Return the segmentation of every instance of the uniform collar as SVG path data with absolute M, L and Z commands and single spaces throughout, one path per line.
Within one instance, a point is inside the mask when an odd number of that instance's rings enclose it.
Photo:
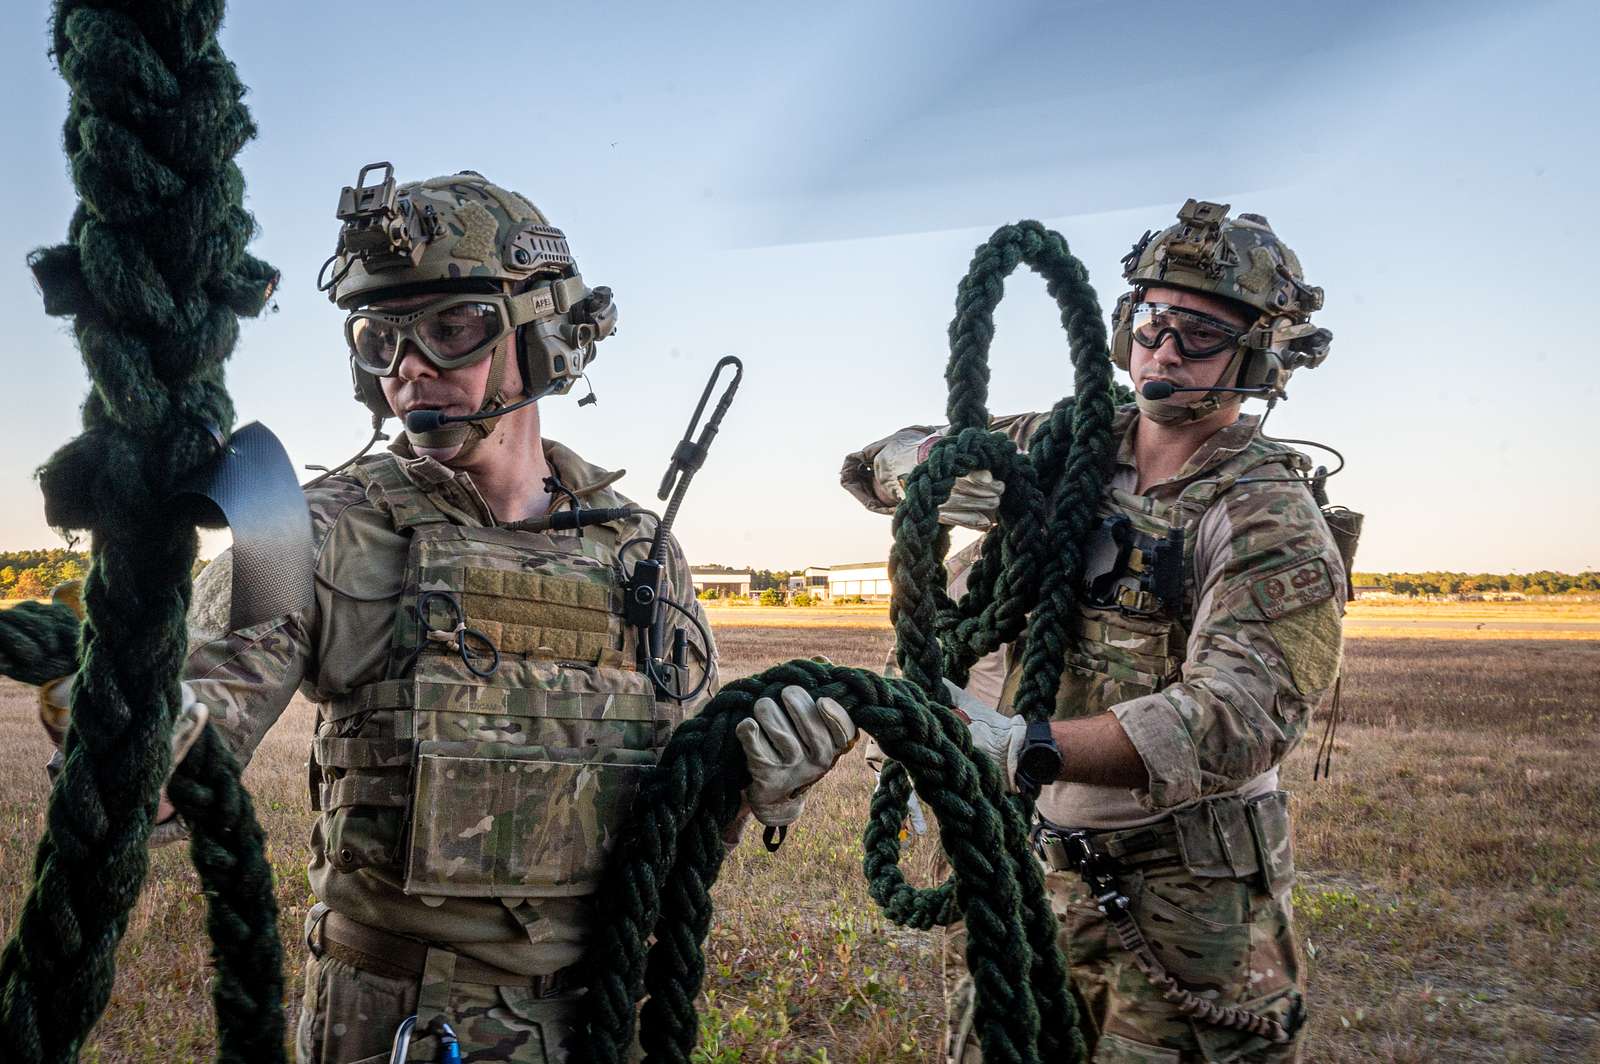
M 1260 419 L 1258 415 L 1241 415 L 1233 424 L 1223 427 L 1204 440 L 1182 468 L 1172 478 L 1152 486 L 1150 491 L 1169 485 L 1177 485 L 1203 475 L 1219 465 L 1243 452 L 1255 437 Z M 1133 446 L 1134 428 L 1138 421 L 1138 408 L 1132 405 L 1118 409 L 1112 430 L 1120 435 L 1115 463 L 1131 470 L 1137 470 Z
M 434 458 L 416 456 L 408 438 L 402 434 L 388 449 L 398 457 L 403 474 L 419 489 L 435 497 L 436 501 L 455 504 L 441 506 L 447 513 L 453 510 L 460 516 L 470 515 L 478 524 L 492 524 L 491 513 L 468 473 L 455 470 Z M 542 437 L 541 446 L 549 467 L 563 485 L 588 506 L 605 507 L 626 504 L 612 486 L 625 475 L 626 470 L 610 471 L 585 460 L 570 448 L 552 439 Z M 566 502 L 557 499 L 555 509 L 565 508 Z
M 545 457 L 552 470 L 566 488 L 589 504 L 593 495 L 593 506 L 606 506 L 612 503 L 599 501 L 601 496 L 608 498 L 618 495 L 610 488 L 625 475 L 626 470 L 610 471 L 586 461 L 569 448 L 556 441 L 547 438 L 542 441 Z

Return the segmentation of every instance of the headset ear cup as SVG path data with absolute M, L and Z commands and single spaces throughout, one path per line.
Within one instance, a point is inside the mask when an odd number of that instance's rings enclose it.
M 1111 349 L 1111 358 L 1115 366 L 1125 371 L 1130 370 L 1131 360 L 1131 339 L 1130 320 L 1132 304 L 1136 293 L 1131 292 L 1120 296 L 1112 314 L 1113 331 Z
M 1283 380 L 1281 357 L 1276 352 L 1256 349 L 1246 349 L 1245 358 L 1241 364 L 1237 386 L 1255 388 L 1265 386 L 1269 380 Z
M 1246 348 L 1241 361 L 1234 387 L 1257 387 L 1260 382 L 1256 379 L 1259 375 L 1257 371 L 1262 359 L 1260 352 Z
M 395 416 L 383 392 L 377 378 L 358 369 L 352 358 L 350 366 L 355 399 L 366 407 L 372 413 L 382 419 Z
M 515 348 L 513 353 L 522 379 L 525 391 L 530 393 L 541 385 L 535 378 L 531 361 L 528 355 L 527 325 L 517 327 L 514 337 Z
M 1111 349 L 1111 358 L 1114 365 L 1124 371 L 1129 371 L 1131 364 L 1131 338 L 1129 329 L 1125 326 L 1118 326 L 1113 334 Z

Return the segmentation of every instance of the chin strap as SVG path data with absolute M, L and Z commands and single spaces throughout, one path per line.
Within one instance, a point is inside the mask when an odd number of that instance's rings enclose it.
M 1186 399 L 1177 396 L 1159 400 L 1146 398 L 1136 390 L 1135 399 L 1141 412 L 1157 423 L 1171 425 L 1200 421 L 1211 416 L 1228 405 L 1241 404 L 1244 397 L 1238 393 L 1211 391 L 1200 393 L 1179 393 L 1190 397 Z M 1242 345 L 1235 352 L 1228 365 L 1218 379 L 1218 383 L 1238 380 L 1246 350 Z
M 469 454 L 478 443 L 492 434 L 500 419 L 498 416 L 474 421 L 453 423 L 430 432 L 414 433 L 406 429 L 406 435 L 414 448 L 442 450 L 456 448 L 453 459 L 460 459 Z M 487 380 L 484 399 L 477 412 L 491 410 L 508 404 L 502 389 L 506 361 L 511 344 L 501 344 L 491 357 L 491 367 Z

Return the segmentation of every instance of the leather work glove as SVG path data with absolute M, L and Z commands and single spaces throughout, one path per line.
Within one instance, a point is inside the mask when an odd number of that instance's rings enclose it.
M 904 498 L 906 482 L 912 472 L 944 434 L 914 428 L 900 431 L 847 457 L 841 473 L 841 480 L 845 488 L 875 511 L 889 512 Z M 1005 485 L 985 469 L 956 480 L 950 497 L 939 509 L 941 523 L 982 531 L 991 529 Z
M 768 827 L 784 827 L 796 821 L 804 805 L 804 792 L 825 774 L 839 758 L 854 745 L 859 732 L 842 706 L 830 698 L 816 700 L 802 688 L 792 685 L 782 689 L 781 704 L 768 697 L 756 701 L 752 716 L 736 725 L 736 735 L 745 753 L 752 780 L 744 794 L 753 815 Z
M 957 715 L 967 723 L 974 747 L 999 766 L 1007 791 L 1016 794 L 1015 773 L 1027 730 L 1027 722 L 1022 716 L 1008 716 L 1000 713 L 981 700 L 969 694 L 946 679 L 944 683 L 952 698 Z

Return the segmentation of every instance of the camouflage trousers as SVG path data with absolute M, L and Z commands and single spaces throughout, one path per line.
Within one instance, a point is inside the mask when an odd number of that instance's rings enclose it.
M 440 1060 L 441 1043 L 436 1030 L 424 1030 L 430 1012 L 447 1020 L 459 1040 L 462 1060 L 484 1064 L 564 1064 L 570 1057 L 580 993 L 536 998 L 526 986 L 497 986 L 450 979 L 429 983 L 428 977 L 397 978 L 355 966 L 342 958 L 313 950 L 307 961 L 302 1008 L 296 1035 L 296 1064 L 387 1064 L 399 1024 L 414 1014 L 420 1018 L 406 1060 L 418 1064 Z
M 1176 864 L 1133 870 L 1121 878 L 1137 922 L 1158 957 L 1181 984 L 1203 998 L 1264 1013 L 1293 1029 L 1302 1018 L 1303 995 L 1287 887 L 1274 898 L 1251 880 L 1200 878 Z M 1061 929 L 1059 942 L 1070 962 L 1072 985 L 1095 1064 L 1288 1064 L 1299 1060 L 1303 1036 L 1281 1046 L 1245 1033 L 1189 1021 L 1162 998 L 1121 945 L 1113 925 L 1098 911 L 1074 872 L 1046 872 L 1046 886 Z M 944 978 L 948 1019 L 946 1052 L 951 1064 L 982 1064 L 978 1038 L 972 1029 L 973 988 L 965 966 L 965 928 L 958 923 L 947 928 L 944 951 Z

